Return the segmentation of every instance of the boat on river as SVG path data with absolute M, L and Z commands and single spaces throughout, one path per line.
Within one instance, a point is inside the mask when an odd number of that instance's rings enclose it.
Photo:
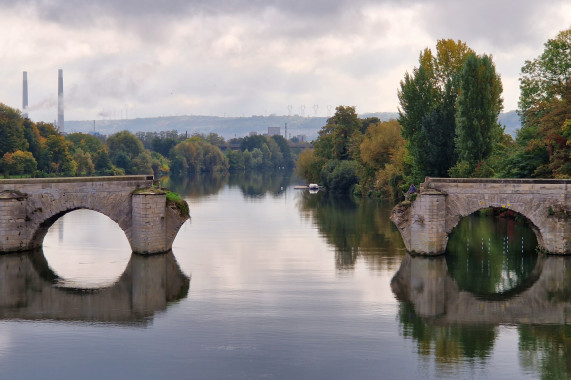
M 298 185 L 294 186 L 294 189 L 298 189 L 305 190 L 309 189 L 310 190 L 316 190 L 323 189 L 323 186 L 319 186 L 318 184 L 310 184 L 308 185 Z

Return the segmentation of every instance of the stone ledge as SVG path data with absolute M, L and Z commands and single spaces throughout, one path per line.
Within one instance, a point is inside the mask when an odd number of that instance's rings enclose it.
M 517 184 L 571 184 L 571 179 L 525 179 L 513 178 L 509 179 L 491 178 L 427 178 L 424 184 L 437 183 L 480 183 Z
M 136 181 L 153 181 L 154 177 L 153 175 L 130 175 L 126 176 L 105 176 L 83 177 L 63 177 L 41 178 L 6 179 L 0 179 L 0 185 L 11 184 L 37 184 L 46 183 L 50 184 L 57 183 L 72 183 L 95 182 L 113 182 Z

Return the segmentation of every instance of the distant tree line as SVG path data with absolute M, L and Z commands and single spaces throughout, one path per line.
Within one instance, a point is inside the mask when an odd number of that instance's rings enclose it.
M 195 134 L 189 137 L 176 131 L 146 132 L 131 133 L 125 130 L 107 137 L 80 133 L 62 134 L 54 125 L 40 122 L 36 123 L 21 116 L 19 111 L 0 103 L 0 172 L 4 177 L 17 176 L 35 177 L 58 176 L 81 176 L 137 174 L 153 174 L 158 177 L 168 174 L 176 176 L 186 176 L 200 173 L 248 170 L 263 170 L 294 167 L 294 160 L 287 141 L 282 136 L 253 136 L 228 142 L 214 132 L 208 135 Z M 239 148 L 232 151 L 231 146 Z
M 546 42 L 544 52 L 538 57 L 525 63 L 520 78 L 521 93 L 518 112 L 523 123 L 514 140 L 497 121 L 503 105 L 501 80 L 490 55 L 478 55 L 462 41 L 438 40 L 434 54 L 428 47 L 420 53 L 418 66 L 410 73 L 406 73 L 398 91 L 399 107 L 399 119 L 387 122 L 358 118 L 353 107 L 338 106 L 335 114 L 320 131 L 313 150 L 307 150 L 300 155 L 297 164 L 298 173 L 308 181 L 321 183 L 334 192 L 347 192 L 353 189 L 355 193 L 399 198 L 410 184 L 422 182 L 426 176 L 461 177 L 571 178 L 571 28 L 559 33 L 557 37 Z

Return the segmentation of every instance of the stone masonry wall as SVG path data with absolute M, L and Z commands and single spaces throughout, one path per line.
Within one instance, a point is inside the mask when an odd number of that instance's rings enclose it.
M 410 251 L 421 253 L 436 254 L 444 252 L 446 248 L 447 239 L 446 222 L 446 199 L 445 195 L 435 191 L 426 191 L 418 196 L 416 200 L 412 205 L 412 208 L 410 224 Z
M 138 232 L 133 235 L 131 247 L 134 252 L 141 253 L 154 253 L 166 250 L 165 242 L 166 238 L 166 222 L 165 217 L 166 193 L 159 194 L 134 194 L 132 197 L 132 229 Z

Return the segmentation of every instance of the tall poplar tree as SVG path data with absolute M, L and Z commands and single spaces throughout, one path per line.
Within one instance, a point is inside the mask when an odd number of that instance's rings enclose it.
M 435 56 L 429 48 L 422 51 L 419 58 L 419 67 L 414 69 L 412 75 L 406 72 L 404 80 L 400 84 L 398 95 L 400 103 L 399 114 L 399 121 L 403 127 L 402 134 L 407 141 L 407 146 L 412 164 L 412 173 L 413 181 L 418 182 L 427 175 L 432 176 L 448 176 L 448 170 L 456 163 L 456 154 L 454 141 L 455 135 L 455 104 L 458 93 L 458 82 L 457 75 L 468 54 L 474 53 L 466 44 L 459 40 L 445 39 L 437 41 Z
M 471 170 L 491 154 L 495 142 L 499 141 L 502 134 L 502 129 L 496 121 L 503 106 L 503 101 L 501 97 L 502 87 L 500 76 L 496 74 L 495 67 L 490 56 L 477 56 L 472 53 L 467 58 L 459 74 L 459 94 L 456 104 L 456 147 L 460 161 L 467 163 Z M 472 173 L 459 173 L 463 175 Z

